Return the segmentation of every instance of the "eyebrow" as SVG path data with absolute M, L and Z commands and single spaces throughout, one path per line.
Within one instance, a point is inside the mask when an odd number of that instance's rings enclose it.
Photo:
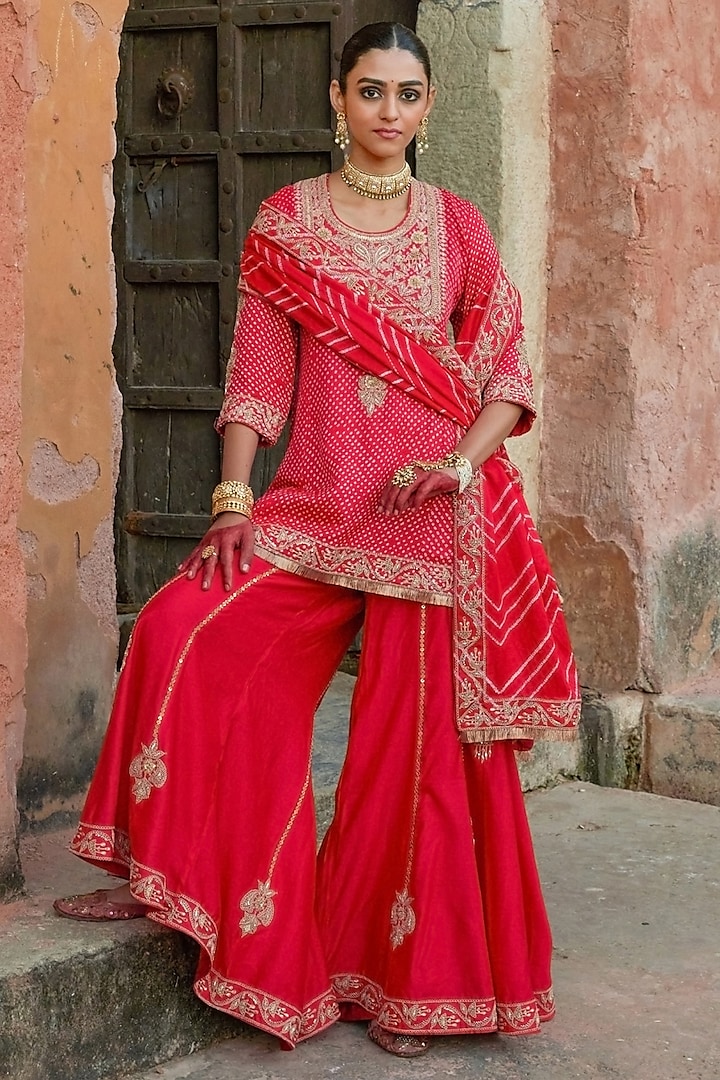
M 358 80 L 358 84 L 363 83 L 368 83 L 378 87 L 383 88 L 387 85 L 385 81 L 368 77 L 363 77 Z M 414 86 L 423 86 L 422 80 L 407 80 L 399 83 L 398 86 L 404 88 Z

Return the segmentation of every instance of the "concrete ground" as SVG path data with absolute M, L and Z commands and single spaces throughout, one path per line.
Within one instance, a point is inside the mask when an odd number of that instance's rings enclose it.
M 390 1057 L 368 1042 L 360 1025 L 338 1025 L 290 1053 L 281 1052 L 273 1039 L 261 1033 L 248 1035 L 137 1075 L 134 1080 L 390 1080 L 407 1077 L 419 1080 L 472 1076 L 508 1080 L 719 1080 L 720 1066 L 720 808 L 577 783 L 530 795 L 528 802 L 540 868 L 555 935 L 555 980 L 558 1018 L 534 1038 L 458 1037 L 437 1040 L 426 1057 L 408 1063 Z

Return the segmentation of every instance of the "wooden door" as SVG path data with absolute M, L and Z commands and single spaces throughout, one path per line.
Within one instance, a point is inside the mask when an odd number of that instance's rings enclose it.
M 116 209 L 113 237 L 118 279 L 118 325 L 114 351 L 119 383 L 124 397 L 123 448 L 116 514 L 119 613 L 129 618 L 171 573 L 207 527 L 211 493 L 219 475 L 219 443 L 212 424 L 220 405 L 235 316 L 237 263 L 243 238 L 261 200 L 282 185 L 338 166 L 328 94 L 343 42 L 353 30 L 369 20 L 395 18 L 414 26 L 417 2 L 283 2 L 261 4 L 232 0 L 132 0 L 122 34 L 118 108 L 118 150 L 114 174 Z M 266 488 L 283 451 L 284 439 L 279 447 L 259 453 L 251 480 L 257 494 Z

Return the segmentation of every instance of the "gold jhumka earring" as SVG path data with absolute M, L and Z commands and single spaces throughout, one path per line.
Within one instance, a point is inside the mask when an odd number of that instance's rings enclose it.
M 416 149 L 418 154 L 420 155 L 426 152 L 429 146 L 428 135 L 428 116 L 424 116 L 421 120 L 416 133 Z
M 344 112 L 338 112 L 337 116 L 336 131 L 334 140 L 343 152 L 347 150 L 350 144 L 349 130 Z

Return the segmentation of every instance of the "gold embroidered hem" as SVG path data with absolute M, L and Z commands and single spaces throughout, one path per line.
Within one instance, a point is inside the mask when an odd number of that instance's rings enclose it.
M 311 1001 L 301 1010 L 264 991 L 230 979 L 212 969 L 194 982 L 194 990 L 198 997 L 212 1007 L 236 1017 L 293 1044 L 313 1036 L 337 1020 L 339 1016 L 337 1001 L 331 990 Z M 133 862 L 131 880 L 132 894 L 155 909 L 148 912 L 148 918 L 172 929 L 177 929 L 193 938 L 205 949 L 212 961 L 217 947 L 218 932 L 215 922 L 197 901 L 169 890 L 162 874 Z
M 332 977 L 332 984 L 339 1001 L 355 1003 L 376 1019 L 380 1026 L 397 1034 L 430 1035 L 488 1034 L 498 1032 L 505 1034 L 526 1035 L 538 1033 L 541 1023 L 551 1020 L 554 1015 L 554 999 L 552 989 L 536 993 L 534 1000 L 520 1003 L 501 1003 L 492 998 L 483 999 L 427 1000 L 418 1001 L 387 998 L 378 984 L 360 975 L 340 974 Z
M 197 981 L 194 988 L 198 997 L 208 1005 L 280 1038 L 293 1045 L 312 1037 L 339 1020 L 340 1012 L 334 993 L 330 991 L 314 1000 L 301 1012 L 284 1002 L 261 991 L 238 982 L 225 979 L 212 970 Z
M 476 745 L 511 740 L 541 740 L 563 742 L 573 742 L 578 736 L 577 726 L 580 720 L 581 710 L 581 702 L 570 702 L 567 707 L 567 723 L 573 723 L 573 728 L 547 727 L 536 726 L 541 722 L 537 715 L 547 712 L 546 703 L 531 701 L 519 704 L 526 706 L 533 723 L 525 727 L 517 726 L 459 729 L 460 742 Z
M 83 858 L 104 863 L 113 863 L 129 871 L 131 864 L 129 836 L 124 832 L 113 827 L 92 825 L 80 821 L 74 837 L 68 847 L 69 851 Z
M 265 531 L 260 527 L 257 531 L 256 553 L 262 558 L 276 567 L 301 576 L 359 591 L 405 599 L 416 602 L 448 607 L 452 606 L 452 597 L 439 592 L 404 586 L 327 570 L 308 564 L 267 547 Z

